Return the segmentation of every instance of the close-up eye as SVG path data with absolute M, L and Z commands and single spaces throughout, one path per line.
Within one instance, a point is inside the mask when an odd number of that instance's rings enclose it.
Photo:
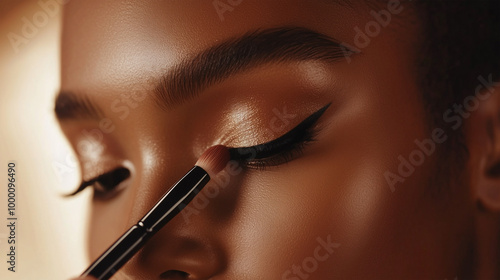
M 265 170 L 267 167 L 276 166 L 287 163 L 302 155 L 304 147 L 308 144 L 316 140 L 316 136 L 320 129 L 315 126 L 317 122 L 331 104 L 331 102 L 309 116 L 291 130 L 278 138 L 265 143 L 249 147 L 230 148 L 231 159 L 241 162 L 244 166 L 250 169 L 254 169 Z
M 120 167 L 87 181 L 82 182 L 78 188 L 74 192 L 67 195 L 68 196 L 73 196 L 77 194 L 89 186 L 94 187 L 94 197 L 99 198 L 109 198 L 115 195 L 124 188 L 120 187 L 124 185 L 121 183 L 130 177 L 130 170 L 124 167 Z

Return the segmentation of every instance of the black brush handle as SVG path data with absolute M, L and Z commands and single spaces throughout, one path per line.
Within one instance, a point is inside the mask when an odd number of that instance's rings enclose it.
M 93 276 L 99 280 L 107 280 L 129 260 L 136 253 L 141 249 L 148 239 L 149 239 L 174 217 L 197 195 L 210 179 L 208 173 L 201 167 L 195 166 L 169 190 L 137 224 L 133 226 L 116 241 L 96 260 L 83 272 L 81 276 Z
M 202 168 L 198 166 L 194 166 L 191 170 L 172 187 L 151 209 L 138 223 L 142 223 L 147 230 L 154 232 L 158 230 L 162 227 L 176 215 L 197 195 L 210 179 L 208 173 Z

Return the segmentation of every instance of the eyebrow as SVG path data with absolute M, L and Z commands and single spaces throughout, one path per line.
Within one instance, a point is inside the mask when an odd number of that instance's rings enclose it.
M 57 95 L 55 102 L 55 106 L 54 110 L 57 118 L 60 120 L 79 119 L 92 119 L 97 120 L 102 119 L 103 115 L 101 111 L 98 106 L 91 101 L 86 95 L 82 94 L 76 94 L 72 92 L 66 91 L 60 91 Z
M 185 60 L 172 68 L 160 79 L 154 89 L 154 96 L 158 105 L 162 108 L 167 110 L 194 98 L 203 90 L 210 86 L 219 83 L 233 75 L 252 68 L 269 63 L 283 63 L 295 61 L 305 61 L 309 60 L 327 62 L 333 62 L 351 55 L 356 52 L 343 45 L 336 40 L 323 34 L 302 27 L 281 27 L 251 32 L 239 37 L 227 40 L 200 53 L 189 59 Z
M 155 102 L 161 109 L 168 110 L 195 98 L 205 89 L 223 81 L 231 76 L 256 67 L 271 63 L 285 63 L 295 61 L 318 61 L 330 63 L 352 55 L 357 52 L 343 45 L 333 38 L 306 28 L 298 27 L 280 27 L 270 29 L 258 30 L 224 41 L 180 62 L 153 83 L 153 97 Z M 75 119 L 97 119 L 102 118 L 101 110 L 87 97 L 83 94 L 78 94 L 68 91 L 61 91 L 57 96 L 55 102 L 55 112 L 58 120 Z

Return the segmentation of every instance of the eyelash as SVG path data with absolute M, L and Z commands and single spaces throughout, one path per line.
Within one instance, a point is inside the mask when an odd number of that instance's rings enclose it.
M 262 170 L 266 170 L 271 167 L 277 166 L 288 163 L 293 160 L 303 155 L 304 149 L 309 143 L 316 141 L 317 129 L 308 128 L 304 131 L 302 135 L 301 140 L 295 141 L 286 146 L 287 147 L 277 153 L 264 158 L 258 158 L 246 160 L 239 160 L 246 168 L 251 169 Z
M 94 190 L 94 197 L 101 199 L 108 199 L 116 194 L 121 190 L 117 187 L 130 177 L 130 173 L 129 169 L 122 167 L 113 170 L 109 172 L 103 174 L 91 180 L 82 182 L 76 191 L 65 196 L 73 196 L 77 194 L 82 191 L 89 186 L 92 186 Z
M 296 158 L 302 155 L 304 147 L 311 142 L 315 141 L 315 138 L 320 129 L 314 127 L 318 120 L 328 108 L 331 103 L 330 103 L 325 106 L 308 117 L 290 131 L 278 138 L 269 142 L 250 147 L 230 148 L 229 150 L 231 159 L 240 162 L 244 166 L 251 169 L 256 169 L 263 170 L 269 167 L 287 163 Z

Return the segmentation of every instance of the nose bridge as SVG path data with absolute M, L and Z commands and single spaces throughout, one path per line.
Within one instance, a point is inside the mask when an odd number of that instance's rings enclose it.
M 193 223 L 203 224 L 210 220 L 210 225 L 215 225 L 220 227 L 228 226 L 231 222 L 231 218 L 235 212 L 238 202 L 239 194 L 241 190 L 240 187 L 243 176 L 238 173 L 240 172 L 232 172 L 229 166 L 224 171 L 220 172 L 216 177 L 212 178 L 202 191 L 190 202 L 180 214 L 187 225 Z M 231 162 L 227 165 L 230 166 Z
M 223 270 L 226 263 L 224 237 L 221 228 L 234 211 L 235 191 L 234 183 L 237 183 L 236 176 L 231 176 L 225 170 L 209 182 L 199 194 L 175 217 L 149 240 L 141 251 L 124 267 L 124 272 L 141 270 L 141 274 L 148 274 L 150 278 L 167 277 L 162 279 L 183 279 L 183 278 L 170 278 L 174 273 L 176 277 L 180 275 L 188 275 L 190 279 L 207 279 Z M 135 224 L 158 200 L 164 193 L 192 167 L 189 162 L 196 160 L 184 159 L 182 163 L 170 157 L 162 160 L 162 166 L 152 165 L 138 172 L 138 184 L 143 184 L 135 187 L 133 208 L 129 216 L 129 224 Z
M 158 141 L 149 143 L 141 148 L 137 153 L 137 161 L 140 164 L 136 167 L 136 171 L 133 189 L 134 191 L 131 198 L 132 202 L 132 207 L 129 217 L 129 223 L 135 223 L 141 219 L 154 205 L 173 185 L 177 181 L 190 169 L 196 160 L 194 155 L 186 149 L 181 149 L 178 147 L 186 147 L 186 145 L 181 145 L 176 139 L 167 141 L 158 135 L 152 135 Z

